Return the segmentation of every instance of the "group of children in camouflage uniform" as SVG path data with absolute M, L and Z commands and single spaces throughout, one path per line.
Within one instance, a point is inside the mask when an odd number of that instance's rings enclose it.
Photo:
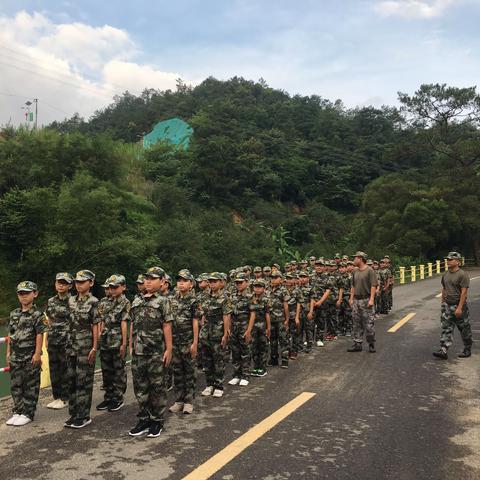
M 279 265 L 252 268 L 247 266 L 232 270 L 229 275 L 218 272 L 194 276 L 184 268 L 177 273 L 175 285 L 161 267 L 151 267 L 135 281 L 139 290 L 131 303 L 125 295 L 126 279 L 122 274 L 111 275 L 103 285 L 106 295 L 99 301 L 91 292 L 96 276 L 89 270 L 80 270 L 75 277 L 63 272 L 56 275 L 55 283 L 56 295 L 49 299 L 44 313 L 34 305 L 39 290 L 33 282 L 23 281 L 16 287 L 20 306 L 10 314 L 7 360 L 11 370 L 11 392 L 14 404 L 12 417 L 7 421 L 8 425 L 21 426 L 33 421 L 39 393 L 42 343 L 45 331 L 54 401 L 46 407 L 60 410 L 68 405 L 70 417 L 63 426 L 78 429 L 91 423 L 90 415 L 96 354 L 99 348 L 105 398 L 95 408 L 114 412 L 122 408 L 127 385 L 126 358 L 130 352 L 134 392 L 139 405 L 138 422 L 128 433 L 133 436 L 159 437 L 163 427 L 169 380 L 173 379 L 175 401 L 169 410 L 174 413 L 192 414 L 195 394 L 197 368 L 202 367 L 207 385 L 200 394 L 217 398 L 223 397 L 226 364 L 230 358 L 234 371 L 228 385 L 248 387 L 250 377 L 264 377 L 268 367 L 279 366 L 285 369 L 302 352 L 310 352 L 314 346 L 323 347 L 325 341 L 335 341 L 338 335 L 352 336 L 352 313 L 350 297 L 354 264 L 348 257 L 337 254 L 333 260 L 312 257 L 299 263 L 292 261 L 285 265 L 283 274 Z M 387 313 L 391 307 L 392 272 L 389 257 L 378 263 L 372 262 L 378 278 L 377 313 Z M 74 284 L 77 294 L 70 294 Z

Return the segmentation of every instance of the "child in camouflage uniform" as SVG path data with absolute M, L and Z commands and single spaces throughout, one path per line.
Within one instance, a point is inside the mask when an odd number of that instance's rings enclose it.
M 174 376 L 175 402 L 170 408 L 170 412 L 189 414 L 193 413 L 193 401 L 195 394 L 196 376 L 195 359 L 198 351 L 199 321 L 201 314 L 198 300 L 193 289 L 193 277 L 189 270 L 181 269 L 177 275 L 177 289 L 171 300 L 174 322 L 172 367 Z
M 38 290 L 36 284 L 30 281 L 23 281 L 17 287 L 17 295 L 21 307 L 11 311 L 8 326 L 9 341 L 7 345 L 6 364 L 10 366 L 11 382 L 11 394 L 14 404 L 12 417 L 7 420 L 6 424 L 10 426 L 23 426 L 33 421 L 39 394 L 42 346 L 45 327 L 42 313 L 33 303 L 38 294 Z
M 134 392 L 140 407 L 137 424 L 129 432 L 129 436 L 140 436 L 146 433 L 152 438 L 157 437 L 162 433 L 167 397 L 165 378 L 165 370 L 170 364 L 172 357 L 172 325 L 173 319 L 170 299 L 160 293 L 165 281 L 165 271 L 159 267 L 151 267 L 145 274 L 145 281 L 146 293 L 133 302 L 130 315 L 133 326 L 130 342 L 130 349 L 132 353 L 132 372 Z
M 67 374 L 67 343 L 70 324 L 69 297 L 73 282 L 73 278 L 69 273 L 61 272 L 56 275 L 55 287 L 57 294 L 49 299 L 46 310 L 46 315 L 48 319 L 48 326 L 46 336 L 46 342 L 48 353 L 51 385 L 54 400 L 46 406 L 47 408 L 56 409 L 61 409 L 67 406 L 69 395 L 69 380 Z
M 92 295 L 90 290 L 93 286 L 95 277 L 94 273 L 89 270 L 80 270 L 74 279 L 77 295 L 69 297 L 69 304 L 71 319 L 68 344 L 68 374 L 70 383 L 69 408 L 70 418 L 65 422 L 64 427 L 79 429 L 91 423 L 90 413 L 93 389 L 93 383 L 98 337 L 98 324 L 100 320 L 97 311 L 98 299 Z
M 289 319 L 288 328 L 290 340 L 290 349 L 289 358 L 295 361 L 298 357 L 298 353 L 301 349 L 301 341 L 300 318 L 301 307 L 303 302 L 303 297 L 301 291 L 296 284 L 297 277 L 296 273 L 286 273 L 286 289 L 289 295 L 288 308 L 289 306 Z
M 125 366 L 125 360 L 127 344 L 127 326 L 130 310 L 130 301 L 125 297 L 126 281 L 124 275 L 114 274 L 107 279 L 104 286 L 109 290 L 109 298 L 108 305 L 102 313 L 102 322 L 103 326 L 100 338 L 100 355 L 105 393 L 103 401 L 95 408 L 99 410 L 118 411 L 123 405 L 123 399 L 127 386 L 127 376 Z

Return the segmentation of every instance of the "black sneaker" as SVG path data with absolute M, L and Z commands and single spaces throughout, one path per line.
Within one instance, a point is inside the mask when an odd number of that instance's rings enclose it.
M 458 356 L 460 358 L 467 358 L 471 356 L 471 348 L 465 347 L 467 348 L 464 348 L 463 352 L 459 353 Z
M 90 424 L 91 422 L 90 416 L 85 418 L 83 418 L 75 419 L 71 425 L 71 428 L 78 429 L 80 429 Z
M 353 344 L 352 347 L 348 348 L 347 351 L 348 352 L 361 352 L 362 350 L 362 344 L 357 342 Z
M 309 354 L 310 353 L 312 352 L 312 348 L 313 347 L 309 346 L 305 348 L 305 353 Z
M 123 399 L 122 401 L 117 401 L 111 402 L 109 407 L 108 410 L 110 412 L 114 412 L 120 410 L 124 405 Z M 97 408 L 98 410 L 98 407 Z
M 71 428 L 74 421 L 75 420 L 74 417 L 70 417 L 64 424 L 64 427 L 69 428 Z
M 371 353 L 375 353 L 376 351 L 375 346 L 372 342 L 372 344 L 369 344 L 369 352 Z
M 447 349 L 445 347 L 441 347 L 438 351 L 433 352 L 433 356 L 444 360 L 448 359 Z
M 289 367 L 289 363 L 288 359 L 284 358 L 282 358 L 281 364 L 281 368 L 286 369 L 290 368 Z
M 132 428 L 129 432 L 130 437 L 131 436 L 140 436 L 148 432 L 149 432 L 151 420 L 149 419 L 140 419 L 136 425 L 136 426 Z
M 107 410 L 109 409 L 112 403 L 110 400 L 105 400 L 96 406 L 96 410 L 100 411 Z
M 158 421 L 151 421 L 148 436 L 146 437 L 153 438 L 159 437 L 162 431 L 163 427 L 162 423 Z

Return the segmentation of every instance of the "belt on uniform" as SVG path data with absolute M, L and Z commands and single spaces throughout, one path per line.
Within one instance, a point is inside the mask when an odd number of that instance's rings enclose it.
M 355 295 L 354 298 L 356 300 L 360 300 L 369 299 L 370 297 L 370 295 L 360 296 Z

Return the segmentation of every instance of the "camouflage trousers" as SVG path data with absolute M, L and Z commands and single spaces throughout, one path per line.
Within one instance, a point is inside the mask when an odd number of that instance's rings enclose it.
M 139 413 L 136 415 L 141 419 L 149 419 L 163 423 L 167 400 L 167 394 L 165 380 L 165 369 L 163 359 L 163 354 L 147 355 L 134 355 L 132 357 L 132 373 L 134 392 L 140 408 Z
M 221 344 L 221 337 L 217 337 L 208 335 L 202 340 L 202 350 L 203 368 L 206 379 L 206 385 L 215 387 L 215 388 L 223 390 L 224 377 L 225 373 L 225 356 Z
M 344 298 L 341 304 L 340 308 L 338 312 L 338 327 L 340 332 L 344 334 L 348 332 L 352 332 L 353 327 L 352 320 L 352 309 L 349 304 L 349 298 Z
M 368 306 L 369 298 L 364 299 L 354 299 L 353 302 L 352 312 L 353 324 L 354 342 L 362 344 L 364 334 L 369 345 L 375 343 L 375 311 L 374 307 L 370 308 Z
M 289 326 L 290 348 L 290 352 L 297 353 L 302 350 L 302 349 L 301 324 L 297 326 L 295 322 L 295 318 L 289 318 Z
M 326 326 L 327 310 L 324 304 L 314 309 L 314 318 L 313 320 L 314 324 L 314 328 L 315 338 L 318 342 L 318 340 L 323 341 L 324 339 Z
M 301 315 L 302 322 L 304 334 L 305 336 L 305 340 L 307 344 L 307 348 L 311 348 L 314 340 L 315 323 L 313 317 L 312 320 L 307 319 L 308 309 L 304 309 L 306 310 L 302 310 Z
M 104 399 L 107 401 L 122 402 L 127 386 L 127 375 L 125 365 L 125 359 L 120 356 L 120 349 L 101 349 L 100 354 L 101 366 L 103 378 L 103 385 L 105 390 Z
M 271 352 L 270 350 L 271 360 L 273 365 L 278 364 L 278 359 L 279 349 L 282 359 L 288 363 L 289 355 L 290 341 L 288 332 L 283 321 L 271 323 L 271 331 L 270 342 Z
M 40 383 L 40 376 L 41 368 L 32 366 L 31 363 L 31 357 L 27 360 L 21 361 L 10 361 L 11 389 L 11 394 L 13 401 L 13 413 L 26 416 L 33 420 L 39 395 Z
M 261 323 L 255 323 L 252 332 L 252 348 L 253 368 L 257 370 L 265 370 L 266 368 L 268 356 L 268 339 L 266 335 L 266 328 L 265 321 Z
M 95 365 L 88 364 L 88 354 L 80 355 L 68 355 L 68 361 L 69 393 L 69 413 L 71 417 L 81 419 L 85 418 L 90 416 L 90 412 L 92 399 L 94 374 Z
M 327 334 L 336 335 L 338 334 L 338 310 L 336 307 L 336 300 L 332 300 L 325 303 L 326 327 Z
M 175 400 L 176 402 L 192 404 L 195 395 L 196 377 L 196 368 L 195 366 L 196 360 L 192 358 L 191 351 L 190 352 L 191 342 L 180 342 L 174 342 L 172 363 L 171 368 L 173 372 L 174 378 Z
M 52 393 L 54 399 L 60 399 L 67 403 L 69 396 L 69 385 L 67 353 L 65 345 L 53 345 L 49 344 L 48 348 L 49 364 Z
M 245 378 L 249 375 L 250 365 L 250 348 L 244 336 L 248 325 L 248 321 L 241 321 L 235 320 L 232 325 L 230 341 L 230 347 L 232 355 L 232 363 L 234 371 L 233 376 L 240 379 Z
M 390 311 L 393 307 L 393 289 L 391 286 L 387 292 L 384 292 L 385 298 L 384 308 L 385 308 L 387 312 Z
M 457 327 L 462 338 L 463 343 L 465 347 L 471 347 L 472 343 L 472 334 L 468 306 L 465 302 L 462 312 L 462 316 L 459 320 L 455 315 L 455 311 L 458 305 L 450 305 L 446 303 L 443 303 L 441 309 L 441 322 L 442 330 L 440 342 L 442 346 L 449 347 L 452 345 L 453 334 L 455 326 Z

